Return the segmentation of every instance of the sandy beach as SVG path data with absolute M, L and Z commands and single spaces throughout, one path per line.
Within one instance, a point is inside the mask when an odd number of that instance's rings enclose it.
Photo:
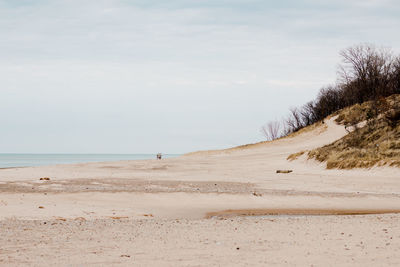
M 217 151 L 202 151 L 170 159 L 107 162 L 20 168 L 0 169 L 0 264 L 6 266 L 34 265 L 39 266 L 70 265 L 145 266 L 218 266 L 227 264 L 231 266 L 261 265 L 316 266 L 398 266 L 400 261 L 399 251 L 400 247 L 400 169 L 384 167 L 348 170 L 326 170 L 324 165 L 302 156 L 293 162 L 286 159 L 290 154 L 319 147 L 333 142 L 348 133 L 332 119 L 313 129 L 279 140 Z M 290 173 L 276 173 L 277 170 L 294 170 Z M 50 180 L 39 180 L 45 176 Z

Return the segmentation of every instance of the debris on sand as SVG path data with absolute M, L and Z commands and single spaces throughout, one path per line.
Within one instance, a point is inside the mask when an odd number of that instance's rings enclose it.
M 44 180 L 49 181 L 51 179 L 48 177 L 43 177 L 38 180 Z
M 126 216 L 113 216 L 109 218 L 112 218 L 110 219 L 117 220 L 126 219 L 130 217 Z
M 276 173 L 289 173 L 293 172 L 293 170 L 277 170 Z

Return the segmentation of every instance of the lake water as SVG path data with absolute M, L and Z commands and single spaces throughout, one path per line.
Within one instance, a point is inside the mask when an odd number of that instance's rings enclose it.
M 46 165 L 65 164 L 92 162 L 132 160 L 156 159 L 156 154 L 0 154 L 0 168 L 17 167 L 40 166 Z M 175 154 L 163 154 L 163 158 L 175 157 L 180 156 Z

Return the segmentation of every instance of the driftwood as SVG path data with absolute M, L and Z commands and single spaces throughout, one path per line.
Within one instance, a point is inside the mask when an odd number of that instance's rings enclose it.
M 277 170 L 276 173 L 289 173 L 293 172 L 293 170 Z

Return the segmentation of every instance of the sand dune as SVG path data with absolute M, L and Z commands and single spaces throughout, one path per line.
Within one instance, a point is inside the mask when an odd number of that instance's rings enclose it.
M 382 257 L 400 250 L 400 242 L 392 240 L 387 241 L 388 236 L 379 232 L 381 227 L 392 228 L 392 238 L 400 239 L 400 229 L 392 226 L 399 216 L 394 214 L 400 211 L 400 170 L 395 168 L 375 168 L 368 170 L 326 170 L 324 165 L 307 159 L 303 156 L 293 162 L 285 160 L 290 154 L 328 144 L 342 137 L 347 133 L 343 127 L 334 123 L 333 119 L 328 119 L 325 123 L 311 129 L 305 129 L 296 135 L 271 142 L 266 142 L 218 151 L 202 151 L 175 158 L 160 160 L 123 161 L 22 168 L 0 169 L 0 217 L 2 225 L 2 236 L 9 236 L 0 240 L 0 264 L 17 265 L 24 263 L 37 263 L 42 260 L 40 265 L 67 264 L 66 257 L 60 257 L 58 261 L 49 254 L 37 255 L 37 248 L 26 248 L 20 241 L 22 237 L 27 242 L 34 240 L 40 233 L 45 241 L 42 249 L 67 256 L 73 250 L 67 245 L 48 240 L 50 234 L 58 230 L 63 233 L 68 226 L 74 234 L 69 242 L 80 247 L 77 258 L 71 257 L 71 264 L 78 264 L 81 257 L 87 263 L 131 265 L 133 259 L 143 265 L 163 265 L 244 264 L 244 261 L 231 261 L 238 253 L 233 242 L 222 229 L 234 227 L 249 229 L 234 237 L 246 246 L 244 256 L 249 258 L 248 264 L 323 264 L 328 259 L 335 259 L 338 264 L 353 264 L 356 257 L 360 264 L 373 264 L 375 257 L 369 255 L 361 260 L 361 253 L 379 253 L 371 244 L 364 250 L 357 250 L 350 254 L 340 248 L 348 237 L 337 233 L 340 225 L 358 234 L 361 241 L 364 230 L 368 238 L 387 243 L 385 253 L 379 251 L 383 265 L 400 262 L 400 257 L 390 258 Z M 119 243 L 117 236 L 129 226 L 135 228 L 134 232 L 157 239 L 152 245 L 144 241 L 132 241 L 138 248 L 125 248 L 127 240 Z M 214 251 L 215 246 L 204 246 L 205 239 L 213 240 L 212 236 L 217 236 L 230 247 Z M 263 245 L 257 241 L 258 234 L 266 239 L 265 253 L 274 250 L 267 260 L 256 253 L 261 253 Z M 277 217 L 271 218 L 271 214 L 318 215 L 332 214 L 337 216 L 302 216 L 291 219 Z M 303 242 L 307 232 L 298 229 L 299 225 L 308 228 L 318 229 L 319 233 L 310 232 L 313 242 Z M 284 252 L 297 242 L 300 248 L 294 250 L 299 260 L 295 261 Z M 100 231 L 105 237 L 95 236 L 99 246 L 85 239 Z M 294 171 L 287 174 L 275 173 L 279 169 L 289 169 Z M 275 230 L 271 231 L 259 230 L 260 224 Z M 115 230 L 114 234 L 102 228 L 104 224 Z M 44 222 L 51 224 L 51 231 L 46 233 Z M 157 257 L 153 249 L 159 249 L 164 258 Z M 103 247 L 107 240 L 113 243 L 113 248 Z M 306 255 L 306 245 L 312 253 L 318 253 L 312 256 Z M 265 216 L 254 218 L 242 218 L 243 215 Z M 184 220 L 183 224 L 172 225 L 175 220 Z M 172 247 L 170 241 L 166 238 L 175 238 L 176 243 Z M 42 177 L 50 177 L 50 181 L 38 180 Z M 351 228 L 353 223 L 359 224 L 359 229 Z M 59 235 L 58 242 L 65 242 L 64 237 Z M 333 253 L 329 257 L 329 246 L 333 246 Z M 345 216 L 339 214 L 373 214 Z M 338 238 L 343 241 L 323 242 Z M 376 236 L 372 234 L 371 229 L 380 233 Z M 126 234 L 132 238 L 138 237 L 132 233 Z M 176 235 L 170 236 L 167 231 L 173 231 Z M 93 249 L 98 257 L 91 255 Z M 25 250 L 25 255 L 16 251 Z M 208 257 L 214 253 L 219 257 Z M 376 218 L 386 218 L 382 222 Z M 109 254 L 99 252 L 114 251 Z M 391 213 L 384 216 L 378 213 Z M 287 235 L 290 230 L 294 235 Z

